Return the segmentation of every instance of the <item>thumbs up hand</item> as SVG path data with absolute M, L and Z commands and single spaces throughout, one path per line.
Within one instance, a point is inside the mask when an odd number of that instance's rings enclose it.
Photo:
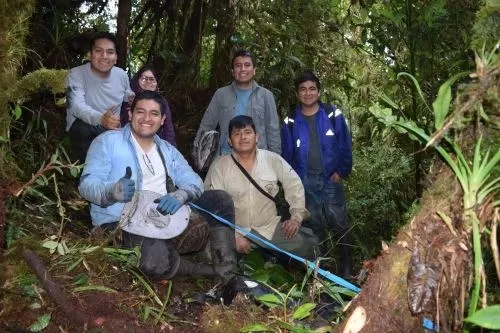
M 132 173 L 131 168 L 127 165 L 125 175 L 121 178 L 108 190 L 107 197 L 111 199 L 110 201 L 115 202 L 127 202 L 131 201 L 135 191 L 135 182 L 131 178 Z

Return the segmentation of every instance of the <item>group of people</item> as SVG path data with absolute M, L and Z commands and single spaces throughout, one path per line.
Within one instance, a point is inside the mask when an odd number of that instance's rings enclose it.
M 273 94 L 255 82 L 256 64 L 252 54 L 244 50 L 235 51 L 232 61 L 233 83 L 216 91 L 203 117 L 194 142 L 195 147 L 205 131 L 218 129 L 220 133 L 215 159 L 203 181 L 176 148 L 172 117 L 167 101 L 159 93 L 156 73 L 149 67 L 141 68 L 129 82 L 126 72 L 115 66 L 117 58 L 114 35 L 100 32 L 91 40 L 88 63 L 72 69 L 67 79 L 67 129 L 75 156 L 85 163 L 80 179 L 79 190 L 82 196 L 90 202 L 92 223 L 97 228 L 104 230 L 121 229 L 123 247 L 139 246 L 141 250 L 139 267 L 145 274 L 157 278 L 171 278 L 177 275 L 217 276 L 227 281 L 236 270 L 237 254 L 245 254 L 256 248 L 269 248 L 266 244 L 248 236 L 248 231 L 282 249 L 313 261 L 323 254 L 325 241 L 329 233 L 340 242 L 340 276 L 352 277 L 348 222 L 342 181 L 349 175 L 352 166 L 351 139 L 346 122 L 340 110 L 320 101 L 320 80 L 311 72 L 304 73 L 294 82 L 299 103 L 281 125 Z M 275 198 L 281 186 L 289 206 L 289 216 L 281 218 L 278 214 Z M 204 250 L 211 262 L 195 264 L 182 255 Z M 240 227 L 236 232 L 227 224 L 219 222 L 219 217 Z

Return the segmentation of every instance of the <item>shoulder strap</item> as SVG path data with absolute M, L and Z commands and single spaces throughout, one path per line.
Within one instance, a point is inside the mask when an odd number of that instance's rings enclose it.
M 335 131 L 335 112 L 337 108 L 335 105 L 328 102 L 322 102 L 322 104 L 328 117 L 329 118 L 333 128 Z
M 276 199 L 273 197 L 268 193 L 262 189 L 250 175 L 235 158 L 231 153 L 231 158 L 232 158 L 234 162 L 242 172 L 255 187 L 264 195 L 276 203 Z
M 160 156 L 162 163 L 164 167 L 166 179 L 166 187 L 167 193 L 171 193 L 175 191 L 176 189 L 176 187 L 173 181 L 168 172 L 166 165 L 165 157 L 163 155 L 159 146 L 158 144 L 157 146 L 157 150 Z

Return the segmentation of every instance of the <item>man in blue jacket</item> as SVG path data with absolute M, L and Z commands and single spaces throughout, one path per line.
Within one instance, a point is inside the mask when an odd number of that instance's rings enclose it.
M 128 247 L 139 246 L 141 251 L 139 267 L 144 273 L 156 278 L 167 279 L 177 275 L 216 275 L 228 281 L 236 267 L 236 257 L 234 231 L 217 221 L 211 216 L 195 210 L 191 211 L 184 204 L 191 202 L 228 220 L 234 221 L 234 206 L 231 197 L 224 191 L 216 190 L 203 192 L 203 183 L 176 148 L 155 134 L 165 119 L 165 111 L 161 108 L 162 96 L 152 90 L 138 93 L 132 104 L 130 114 L 130 123 L 119 130 L 107 131 L 97 137 L 90 146 L 80 181 L 79 189 L 82 196 L 91 202 L 91 215 L 93 224 L 101 229 L 109 230 L 118 227 L 122 229 L 123 246 Z M 199 251 L 205 248 L 209 239 L 211 245 L 213 266 L 193 263 L 179 256 L 184 253 Z M 175 219 L 183 209 L 186 213 L 185 219 Z
M 320 82 L 316 75 L 310 72 L 305 72 L 294 82 L 299 103 L 293 113 L 286 118 L 281 130 L 282 154 L 285 159 L 294 169 L 302 180 L 305 189 L 306 207 L 311 213 L 311 219 L 304 224 L 311 228 L 321 242 L 326 241 L 327 231 L 334 237 L 339 239 L 340 259 L 340 274 L 347 278 L 351 277 L 351 265 L 350 242 L 348 233 L 349 227 L 342 181 L 350 174 L 352 167 L 352 148 L 351 137 L 343 114 L 332 106 L 321 103 L 320 98 Z

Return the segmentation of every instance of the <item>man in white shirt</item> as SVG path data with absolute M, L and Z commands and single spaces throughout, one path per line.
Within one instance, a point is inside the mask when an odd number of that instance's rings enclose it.
M 205 179 L 205 189 L 217 189 L 227 191 L 233 199 L 235 208 L 235 222 L 239 226 L 263 237 L 282 249 L 311 260 L 315 259 L 317 248 L 317 240 L 310 229 L 302 227 L 302 221 L 310 215 L 305 206 L 304 189 L 300 179 L 291 166 L 279 155 L 273 152 L 256 148 L 259 136 L 256 132 L 252 117 L 241 115 L 233 118 L 229 123 L 229 143 L 233 151 L 232 155 L 223 155 L 212 164 Z M 261 188 L 274 198 L 278 194 L 279 188 L 278 181 L 282 184 L 286 200 L 290 206 L 290 219 L 282 222 L 278 215 L 275 202 L 266 196 L 257 189 L 238 167 L 232 156 L 249 174 Z M 238 231 L 235 235 L 237 253 L 247 253 L 257 246 L 266 246 L 262 244 L 257 244 L 248 239 Z
M 234 221 L 234 207 L 231 197 L 224 191 L 203 191 L 203 183 L 200 177 L 193 171 L 179 151 L 166 141 L 160 139 L 156 133 L 165 120 L 165 108 L 162 108 L 162 96 L 153 91 L 144 91 L 137 94 L 130 111 L 130 123 L 119 130 L 105 132 L 97 137 L 91 144 L 81 178 L 79 189 L 82 196 L 91 202 L 92 223 L 97 227 L 109 230 L 119 226 L 122 230 L 123 247 L 139 246 L 141 251 L 139 269 L 146 274 L 155 278 L 168 279 L 178 275 L 215 275 L 225 280 L 229 279 L 236 268 L 236 256 L 233 230 L 216 220 L 213 216 L 194 210 L 190 214 L 186 204 L 190 202 L 230 221 Z M 212 265 L 193 263 L 182 257 L 182 254 L 199 251 L 205 248 L 209 239 L 212 252 Z M 186 210 L 186 215 L 179 218 L 178 211 Z

